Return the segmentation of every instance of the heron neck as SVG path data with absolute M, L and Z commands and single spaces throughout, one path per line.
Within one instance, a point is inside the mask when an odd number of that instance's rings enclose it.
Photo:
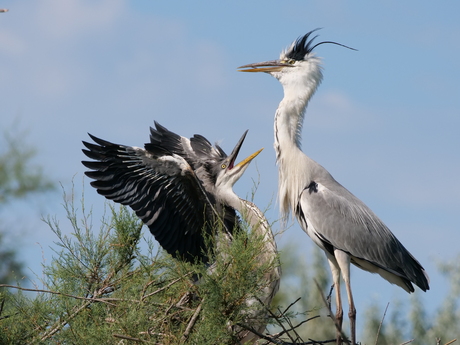
M 221 201 L 227 205 L 233 208 L 240 213 L 241 217 L 247 222 L 250 227 L 253 234 L 258 235 L 263 237 L 265 241 L 272 242 L 274 243 L 274 237 L 270 227 L 264 215 L 258 207 L 253 203 L 249 201 L 239 198 L 235 193 L 231 192 L 232 193 L 225 193 L 225 195 Z M 276 245 L 275 243 L 273 250 L 276 251 Z
M 249 224 L 251 228 L 253 233 L 257 235 L 263 236 L 265 241 L 269 241 L 274 243 L 274 237 L 267 220 L 264 215 L 258 207 L 253 203 L 249 201 L 243 199 L 239 199 L 240 207 L 239 212 L 245 221 Z M 276 244 L 274 249 L 276 252 Z
M 274 129 L 275 137 L 275 147 L 277 162 L 279 169 L 279 196 L 281 212 L 284 218 L 287 218 L 291 209 L 294 213 L 298 196 L 305 186 L 305 182 L 310 180 L 310 172 L 304 168 L 308 165 L 303 162 L 309 159 L 301 150 L 301 134 L 305 111 L 309 101 L 321 80 L 321 74 L 319 73 L 317 78 L 313 78 L 307 79 L 300 84 L 292 85 L 293 84 L 286 85 L 282 82 L 284 90 L 284 98 L 280 103 L 275 115 Z

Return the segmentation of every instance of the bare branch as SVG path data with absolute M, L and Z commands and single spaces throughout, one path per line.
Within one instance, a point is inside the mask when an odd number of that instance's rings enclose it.
M 333 321 L 336 328 L 341 334 L 343 341 L 348 342 L 349 342 L 348 339 L 343 332 L 333 313 L 329 304 L 328 303 L 326 298 L 321 290 L 321 289 L 316 279 L 314 280 L 319 292 L 322 299 L 330 314 L 330 316 Z M 332 287 L 331 290 L 330 295 L 332 291 Z
M 55 291 L 38 289 L 23 288 L 23 287 L 5 284 L 0 284 L 0 287 L 12 288 L 24 291 L 28 291 L 40 293 L 46 293 L 64 296 L 66 297 L 94 302 L 100 302 L 108 304 L 112 306 L 116 306 L 116 305 L 107 301 L 112 300 L 116 300 L 118 299 L 100 298 L 91 298 L 72 295 Z
M 127 340 L 139 342 L 147 342 L 145 343 L 149 342 L 141 339 L 128 336 L 117 334 L 112 334 L 113 337 L 122 339 Z
M 399 345 L 405 345 L 410 343 L 414 341 L 416 339 L 412 339 L 410 340 L 405 342 Z
M 194 272 L 189 272 L 181 277 L 177 278 L 167 285 L 151 293 L 146 295 L 141 298 L 141 301 L 143 301 L 148 297 L 152 296 L 168 288 L 184 278 L 192 274 Z
M 182 342 L 185 342 L 189 335 L 192 329 L 195 324 L 201 310 L 204 299 L 204 297 L 201 302 L 197 308 L 196 308 L 195 312 L 191 318 L 189 324 L 188 324 L 186 329 L 183 334 L 182 338 Z
M 458 340 L 456 338 L 446 343 L 445 345 L 449 345 Z
M 387 310 L 389 305 L 389 304 L 388 302 L 386 307 L 380 323 L 379 326 L 377 333 L 375 344 L 376 345 L 377 345 L 378 340 L 381 329 L 384 319 L 386 315 Z
M 271 336 L 263 334 L 244 324 L 236 324 L 239 326 L 255 334 L 262 339 L 266 340 L 270 343 L 276 344 L 279 345 L 306 345 L 323 344 L 332 343 L 336 342 L 336 339 L 331 339 L 323 341 L 314 341 L 314 340 L 306 342 L 295 342 L 297 341 L 290 342 L 286 342 L 280 339 L 276 339 Z

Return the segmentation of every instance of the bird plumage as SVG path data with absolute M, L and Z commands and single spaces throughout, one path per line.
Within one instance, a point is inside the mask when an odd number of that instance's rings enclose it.
M 83 161 L 84 166 L 92 170 L 84 173 L 89 177 L 95 180 L 90 183 L 102 195 L 111 200 L 131 207 L 139 218 L 146 224 L 161 246 L 169 253 L 175 257 L 179 257 L 187 261 L 206 261 L 206 251 L 205 238 L 212 235 L 214 226 L 213 221 L 207 223 L 205 219 L 213 219 L 211 204 L 207 194 L 203 193 L 201 184 L 197 179 L 193 170 L 184 158 L 174 154 L 168 154 L 160 147 L 154 148 L 150 146 L 150 151 L 140 148 L 114 144 L 90 135 L 96 144 L 83 142 L 87 149 L 83 151 L 86 156 L 96 161 Z
M 429 289 L 428 277 L 422 266 L 405 248 L 378 217 L 361 201 L 335 180 L 327 170 L 303 153 L 300 145 L 302 126 L 307 105 L 322 80 L 321 61 L 312 50 L 320 44 L 329 43 L 344 46 L 334 42 L 321 42 L 314 45 L 311 36 L 315 30 L 299 38 L 275 60 L 241 66 L 239 70 L 247 72 L 265 72 L 275 77 L 283 85 L 284 97 L 276 110 L 274 128 L 275 140 L 274 144 L 279 172 L 279 196 L 281 212 L 285 218 L 291 213 L 295 215 L 303 230 L 310 236 L 313 241 L 325 251 L 333 274 L 338 308 L 337 315 L 341 320 L 341 307 L 339 285 L 340 271 L 345 281 L 350 305 L 350 319 L 352 323 L 352 341 L 354 344 L 354 317 L 355 311 L 349 281 L 349 264 L 351 263 L 367 271 L 380 274 L 383 278 L 409 292 L 414 292 L 413 283 L 425 291 Z
M 257 256 L 256 262 L 261 265 L 270 265 L 261 283 L 262 288 L 257 295 L 244 300 L 248 307 L 260 302 L 268 306 L 279 288 L 281 271 L 277 259 L 277 249 L 273 234 L 265 217 L 255 204 L 240 198 L 234 193 L 232 187 L 242 175 L 251 161 L 261 150 L 235 165 L 236 158 L 246 135 L 247 130 L 243 135 L 229 156 L 217 145 L 213 146 L 207 139 L 200 135 L 196 135 L 189 139 L 176 134 L 155 122 L 155 128 L 150 128 L 150 141 L 141 148 L 115 144 L 90 135 L 95 143 L 83 142 L 86 147 L 83 151 L 86 156 L 94 160 L 81 162 L 89 169 L 85 174 L 94 180 L 90 184 L 97 189 L 98 193 L 113 201 L 130 206 L 148 227 L 161 246 L 174 257 L 193 262 L 199 261 L 211 264 L 206 253 L 219 250 L 220 238 L 213 249 L 208 247 L 207 237 L 215 235 L 216 229 L 223 225 L 224 229 L 225 243 L 231 240 L 233 231 L 240 228 L 241 224 L 235 210 L 248 223 L 254 235 L 263 237 L 263 249 Z M 262 333 L 267 324 L 266 311 L 263 307 L 254 309 L 247 315 L 247 325 Z M 242 343 L 252 340 L 257 336 L 246 330 L 237 329 Z M 213 264 L 207 270 L 212 275 Z

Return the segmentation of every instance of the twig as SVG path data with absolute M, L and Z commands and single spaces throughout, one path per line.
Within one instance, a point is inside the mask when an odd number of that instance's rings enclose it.
M 127 340 L 139 342 L 148 342 L 146 341 L 141 339 L 128 336 L 117 334 L 112 334 L 113 337 Z
M 52 336 L 65 326 L 70 321 L 75 317 L 77 316 L 80 311 L 84 309 L 92 303 L 92 301 L 87 301 L 77 309 L 65 320 L 61 322 L 49 331 L 42 336 L 40 340 L 43 341 L 51 337 Z
M 332 299 L 332 295 L 334 287 L 334 284 L 332 284 L 330 288 L 329 295 L 328 293 L 327 297 L 328 307 L 330 311 L 331 309 Z
M 279 337 L 283 335 L 283 334 L 287 334 L 289 338 L 293 341 L 295 340 L 290 336 L 289 331 L 291 330 L 287 330 L 279 319 L 283 318 L 288 321 L 289 321 L 285 316 L 289 309 L 301 299 L 301 297 L 299 297 L 286 308 L 283 313 L 278 307 L 280 314 L 281 315 L 277 316 L 271 311 L 271 310 L 267 308 L 268 313 L 276 320 L 278 324 L 283 330 L 283 331 L 278 333 L 276 336 Z M 291 327 L 292 329 L 292 324 L 289 323 L 291 322 L 288 322 Z
M 77 299 L 79 299 L 94 302 L 100 302 L 108 304 L 112 306 L 117 306 L 114 304 L 107 301 L 109 300 L 117 300 L 115 299 L 110 299 L 92 298 L 77 296 L 63 293 L 49 290 L 36 289 L 24 288 L 23 287 L 4 284 L 0 284 L 0 287 L 3 287 L 12 288 L 24 291 L 40 292 L 45 293 L 54 294 L 72 298 Z
M 0 317 L 1 315 L 2 314 L 5 301 L 5 298 L 3 298 L 1 302 L 0 309 Z
M 295 326 L 291 323 L 290 319 L 285 316 L 287 312 L 294 304 L 300 300 L 300 297 L 292 303 L 282 312 L 278 309 L 281 315 L 277 316 L 268 308 L 266 308 L 267 312 L 271 315 L 271 317 L 275 319 L 278 324 L 283 330 L 283 331 L 273 335 L 269 336 L 264 336 L 263 339 L 267 340 L 274 343 L 280 343 L 276 339 L 280 337 L 285 333 L 289 337 L 292 343 L 287 343 L 281 340 L 282 344 L 299 344 L 296 340 L 299 339 L 303 341 L 300 336 L 295 330 L 297 328 L 307 322 L 320 317 L 320 315 L 316 315 L 303 321 L 299 323 Z M 289 329 L 286 329 L 280 320 L 281 317 L 287 322 L 290 327 Z M 293 330 L 297 338 L 295 341 L 295 339 L 288 333 Z M 256 331 L 251 330 L 254 334 L 259 335 Z M 244 328 L 248 328 L 248 326 L 244 326 Z
M 296 343 L 298 340 L 303 341 L 303 340 L 299 334 L 297 333 L 296 328 L 299 327 L 299 323 L 298 325 L 294 327 L 290 318 L 286 318 L 285 316 L 286 323 L 287 322 L 290 327 L 290 332 L 291 330 L 294 334 L 296 338 Z M 304 323 L 303 321 L 301 324 Z
M 200 312 L 202 308 L 202 303 L 203 305 L 204 297 L 201 302 L 197 308 L 196 308 L 195 312 L 191 318 L 189 323 L 186 328 L 186 329 L 183 334 L 181 341 L 184 342 L 185 342 L 189 335 L 192 329 L 195 324 Z
M 293 302 L 289 305 L 288 306 L 282 314 L 283 316 L 286 312 L 287 313 L 288 310 L 302 298 L 300 297 L 298 298 Z
M 268 341 L 271 343 L 283 345 L 288 344 L 281 340 L 280 340 L 267 336 L 244 324 L 238 323 L 237 324 L 238 326 L 247 330 L 256 335 L 261 339 L 263 339 Z
M 279 345 L 307 345 L 320 344 L 324 344 L 336 342 L 336 339 L 331 339 L 323 341 L 318 341 L 300 342 L 300 343 L 293 340 L 293 342 L 286 342 L 282 340 L 271 337 L 263 334 L 244 324 L 242 324 L 238 323 L 237 325 L 248 330 L 258 336 L 262 339 L 269 341 L 271 343 Z
M 380 323 L 379 326 L 377 333 L 375 344 L 376 345 L 377 345 L 378 340 L 381 329 L 384 319 L 386 315 L 387 310 L 389 305 L 389 304 L 388 302 L 386 307 Z
M 316 279 L 314 280 L 320 294 L 320 295 L 330 314 L 330 316 L 333 321 L 336 328 L 338 332 L 340 332 L 342 338 L 345 342 L 349 342 L 346 340 L 348 339 L 345 335 L 335 317 L 332 311 L 330 306 L 329 306 L 325 297 Z
M 284 330 L 278 335 L 280 336 L 284 334 L 288 334 L 287 335 L 292 341 L 294 341 L 294 340 L 289 333 L 289 332 L 284 326 L 281 321 L 279 321 L 278 317 L 270 310 L 268 309 L 269 314 L 278 322 L 278 325 Z M 295 302 L 290 305 L 285 309 L 284 313 L 282 312 L 280 310 L 280 317 L 284 317 L 284 315 L 290 307 L 300 299 L 299 297 Z
M 97 297 L 103 295 L 107 288 L 111 286 L 110 282 L 116 273 L 114 270 L 106 278 L 103 283 L 103 287 L 98 290 L 93 294 L 93 298 L 88 300 L 84 303 L 78 308 L 66 319 L 59 323 L 53 328 L 52 328 L 42 336 L 40 340 L 43 341 L 51 337 L 66 325 L 69 324 L 67 323 L 79 314 L 79 313 L 94 302 Z
M 414 341 L 416 339 L 412 339 L 410 340 L 405 342 L 399 345 L 405 345 L 410 343 Z
M 445 345 L 449 345 L 458 340 L 456 338 L 446 343 Z
M 152 296 L 168 288 L 184 278 L 192 274 L 194 272 L 189 272 L 183 276 L 176 279 L 167 285 L 151 293 L 146 295 L 141 298 L 141 301 L 143 301 L 148 297 Z
M 21 313 L 17 312 L 16 313 L 12 313 L 14 314 L 4 316 L 0 316 L 0 320 L 6 319 L 19 314 Z

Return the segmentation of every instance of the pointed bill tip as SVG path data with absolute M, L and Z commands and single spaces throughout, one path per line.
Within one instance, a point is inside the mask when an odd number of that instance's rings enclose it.
M 242 167 L 250 163 L 264 148 L 261 148 L 261 149 L 257 151 L 248 157 L 246 158 L 235 166 L 236 167 Z

